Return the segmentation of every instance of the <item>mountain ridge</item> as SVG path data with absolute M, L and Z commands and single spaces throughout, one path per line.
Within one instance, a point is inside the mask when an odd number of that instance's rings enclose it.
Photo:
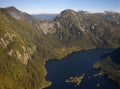
M 36 20 L 36 18 L 24 12 L 22 12 L 14 7 L 15 6 L 12 6 L 5 8 L 7 11 L 13 18 L 18 19 L 22 19 L 30 21 L 35 20 Z

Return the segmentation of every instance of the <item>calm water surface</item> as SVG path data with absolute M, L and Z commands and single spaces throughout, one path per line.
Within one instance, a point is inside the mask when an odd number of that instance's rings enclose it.
M 46 77 L 46 78 L 48 81 L 52 81 L 53 85 L 47 88 L 48 89 L 120 89 L 120 87 L 115 84 L 110 80 L 106 77 L 105 76 L 103 77 L 104 76 L 98 77 L 94 77 L 93 75 L 97 73 L 99 73 L 100 70 L 96 70 L 92 68 L 93 64 L 101 58 L 102 56 L 107 54 L 111 52 L 113 50 L 111 49 L 92 49 L 94 50 L 79 51 L 81 52 L 71 53 L 73 54 L 66 56 L 68 57 L 63 58 L 63 60 L 57 61 L 56 60 L 48 61 L 46 64 L 46 68 L 48 73 Z M 76 84 L 71 83 L 67 83 L 64 81 L 72 76 L 79 76 L 83 74 L 81 73 L 85 73 L 85 76 L 83 80 L 80 85 L 80 86 L 75 87 Z M 96 87 L 96 86 L 99 82 L 100 86 L 101 87 Z M 89 80 L 88 76 L 92 77 Z

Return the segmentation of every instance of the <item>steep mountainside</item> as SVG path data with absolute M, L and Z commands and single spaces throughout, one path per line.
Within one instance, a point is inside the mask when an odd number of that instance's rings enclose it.
M 94 48 L 99 47 L 119 47 L 120 45 L 120 26 L 119 24 L 120 22 L 119 17 L 120 19 L 120 15 L 119 13 L 109 12 L 109 13 L 110 18 L 108 20 L 107 16 L 108 14 L 104 14 L 100 13 L 98 14 L 94 14 L 82 12 L 77 12 L 69 9 L 61 12 L 53 21 L 40 21 L 36 20 L 31 16 L 27 14 L 20 11 L 13 7 L 8 7 L 10 8 L 1 8 L 0 11 L 0 88 L 3 89 L 17 89 L 19 86 L 19 89 L 40 89 L 48 86 L 52 83 L 50 82 L 45 80 L 46 71 L 44 67 L 45 63 L 48 59 L 60 59 L 68 54 L 73 52 L 76 51 Z M 118 20 L 114 20 L 115 17 Z
M 41 56 L 40 58 L 36 53 L 38 48 L 36 47 L 35 42 L 39 37 L 38 35 L 38 31 L 33 28 L 31 23 L 24 21 L 22 21 L 16 20 L 9 15 L 6 10 L 2 9 L 0 9 L 0 89 L 17 89 L 19 86 L 19 89 L 36 89 L 41 88 L 45 86 L 50 83 L 45 81 L 45 76 L 46 72 L 43 66 L 44 64 L 44 58 Z M 34 58 L 33 54 L 40 59 L 42 60 L 38 60 L 37 58 Z M 46 54 L 47 53 L 41 52 L 42 53 Z M 35 35 L 32 35 L 33 34 Z
M 82 38 L 86 38 L 88 37 L 91 42 L 98 47 L 99 46 L 119 46 L 119 41 L 120 36 L 118 34 L 120 31 L 119 32 L 120 26 L 120 25 L 114 25 L 113 26 L 112 21 L 115 21 L 114 22 L 114 23 L 118 24 L 120 21 L 119 19 L 116 21 L 113 20 L 113 19 L 116 18 L 120 18 L 120 17 L 119 14 L 120 16 L 119 12 L 117 16 L 116 13 L 115 13 L 111 12 L 111 19 L 109 17 L 109 19 L 103 18 L 108 16 L 109 16 L 108 14 L 104 14 L 104 17 L 103 15 L 102 17 L 103 13 L 98 13 L 101 14 L 100 16 L 96 14 L 87 13 L 83 12 L 76 12 L 72 10 L 66 10 L 62 12 L 56 17 L 55 21 L 58 21 L 64 28 L 65 29 L 69 29 L 69 33 L 73 35 L 71 36 L 75 35 L 78 39 L 78 36 L 82 36 L 82 34 L 84 34 Z M 84 35 L 86 34 L 87 36 Z M 111 20 L 110 22 L 109 20 L 110 20 Z

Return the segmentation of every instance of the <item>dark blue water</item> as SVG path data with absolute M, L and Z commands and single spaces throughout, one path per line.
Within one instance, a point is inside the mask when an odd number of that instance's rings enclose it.
M 46 89 L 120 89 L 119 87 L 106 77 L 105 76 L 97 77 L 92 76 L 100 71 L 101 70 L 96 70 L 92 68 L 94 63 L 99 60 L 102 56 L 107 54 L 111 52 L 113 50 L 111 49 L 92 49 L 94 50 L 89 50 L 77 52 L 70 55 L 64 58 L 62 59 L 64 60 L 56 61 L 57 60 L 48 61 L 46 64 L 46 68 L 48 73 L 47 74 L 46 78 L 48 81 L 52 81 L 53 84 L 49 87 Z M 81 83 L 80 86 L 75 87 L 75 84 L 71 83 L 67 83 L 64 81 L 72 76 L 79 76 L 83 74 L 81 73 L 85 73 L 85 77 Z M 96 86 L 99 82 L 100 86 L 101 87 L 96 87 Z M 89 80 L 88 76 L 92 77 Z

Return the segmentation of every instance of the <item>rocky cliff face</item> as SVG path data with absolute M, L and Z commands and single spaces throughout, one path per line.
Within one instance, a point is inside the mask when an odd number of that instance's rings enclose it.
M 42 32 L 40 33 L 47 34 L 45 35 L 50 34 L 51 34 L 55 33 L 58 28 L 61 28 L 61 26 L 59 22 L 54 22 L 48 21 L 44 21 L 42 22 L 38 22 L 33 25 L 40 31 Z
M 4 34 L 1 34 L 0 38 L 1 36 L 0 41 L 1 49 L 6 50 L 6 54 L 11 57 L 14 58 L 15 58 L 21 61 L 23 64 L 27 65 L 29 59 L 31 59 L 32 51 L 31 53 L 31 49 L 33 51 L 35 51 L 28 47 L 27 49 L 25 43 L 23 43 L 23 41 L 19 39 L 19 37 L 16 33 L 12 32 L 11 33 L 8 29 L 4 31 Z

